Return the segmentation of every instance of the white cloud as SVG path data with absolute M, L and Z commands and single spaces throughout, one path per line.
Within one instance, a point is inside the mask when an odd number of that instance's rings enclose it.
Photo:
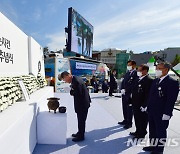
M 47 6 L 48 12 L 47 10 L 48 15 L 49 13 L 53 13 L 52 14 L 57 12 L 59 10 L 59 6 L 65 1 L 63 0 L 50 0 Z
M 50 40 L 48 44 L 46 45 L 50 48 L 49 49 L 54 51 L 59 50 L 65 48 L 65 33 L 63 32 L 58 32 L 54 34 L 50 34 L 46 35 L 46 38 Z
M 166 4 L 166 3 L 162 5 L 158 4 L 150 8 L 147 4 L 143 6 L 134 7 L 133 9 L 129 10 L 129 9 L 122 14 L 118 14 L 108 20 L 105 21 L 98 25 L 95 25 L 94 36 L 94 48 L 101 49 L 107 46 L 112 46 L 112 44 L 118 45 L 118 41 L 120 45 L 115 47 L 123 48 L 121 47 L 130 48 L 138 48 L 144 50 L 146 44 L 151 45 L 155 44 L 158 48 L 158 43 L 165 43 L 170 44 L 170 41 L 176 41 L 177 37 L 170 34 L 176 31 L 175 35 L 180 36 L 180 12 L 179 1 L 178 3 Z M 148 51 L 148 45 L 147 48 Z
M 138 34 L 141 34 L 139 35 L 144 34 L 155 32 L 157 32 L 161 29 L 159 28 L 152 28 L 154 29 L 150 29 L 138 32 Z

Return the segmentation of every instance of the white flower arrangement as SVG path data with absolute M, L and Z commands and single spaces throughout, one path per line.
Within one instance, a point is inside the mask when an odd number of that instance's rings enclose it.
M 40 88 L 38 84 L 38 82 L 35 76 L 33 75 L 28 75 L 24 76 L 21 76 L 24 83 L 26 87 L 29 94 L 31 94 L 32 93 Z
M 23 94 L 22 95 L 22 91 L 18 82 L 18 80 L 23 80 L 25 86 L 29 94 L 31 94 L 37 90 L 47 85 L 47 83 L 44 77 L 39 73 L 38 72 L 37 78 L 33 75 L 26 75 L 11 77 L 0 77 L 0 110 L 1 112 L 6 109 L 11 105 L 18 101 L 18 100 L 22 98 Z
M 5 109 L 9 106 L 15 103 L 20 97 L 20 92 L 16 84 L 14 84 L 13 79 L 14 78 L 6 77 L 1 77 L 0 80 L 0 99 L 1 97 L 0 101 L 1 99 L 0 107 L 0 111 L 6 110 Z
M 41 87 L 47 86 L 47 82 L 43 76 L 39 73 L 38 72 L 37 78 L 39 82 L 40 87 L 43 88 Z

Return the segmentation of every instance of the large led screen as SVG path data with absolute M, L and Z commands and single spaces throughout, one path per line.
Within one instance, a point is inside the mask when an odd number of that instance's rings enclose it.
M 75 53 L 89 57 L 92 57 L 93 39 L 93 26 L 87 21 L 77 12 L 74 9 L 70 8 L 69 9 L 69 19 L 68 26 L 70 30 L 69 37 L 68 37 L 70 40 L 70 44 L 69 42 L 70 48 L 69 48 L 72 52 L 76 52 Z

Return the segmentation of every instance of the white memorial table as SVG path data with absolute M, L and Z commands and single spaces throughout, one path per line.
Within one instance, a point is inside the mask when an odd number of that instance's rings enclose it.
M 57 112 L 56 115 L 54 112 L 42 111 L 43 112 L 39 112 L 37 116 L 37 143 L 40 144 L 66 144 L 66 140 L 67 124 L 67 114 L 65 113 L 61 113 Z
M 47 102 L 47 98 L 52 97 L 54 96 L 53 87 L 45 87 L 35 92 L 30 96 L 30 100 L 26 101 L 17 102 L 7 109 L 0 113 L 0 153 L 5 154 L 30 154 L 32 153 L 37 142 L 36 125 L 36 123 L 37 107 Z
M 67 124 L 67 113 L 59 113 L 59 110 L 57 109 L 55 114 L 53 110 L 50 111 L 50 113 L 47 105 L 48 101 L 47 99 L 45 102 L 41 103 L 39 107 L 38 106 L 37 123 L 37 143 L 40 144 L 66 144 Z M 57 97 L 56 95 L 55 97 Z

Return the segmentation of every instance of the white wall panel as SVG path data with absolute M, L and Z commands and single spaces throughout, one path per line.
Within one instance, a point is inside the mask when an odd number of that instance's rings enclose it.
M 3 76 L 13 76 L 17 75 L 28 74 L 29 73 L 28 66 L 28 36 L 23 32 L 14 24 L 7 18 L 1 13 L 0 14 L 0 75 Z M 4 56 L 8 54 L 8 56 L 13 55 L 13 61 L 10 61 Z
M 29 43 L 29 72 L 34 74 L 36 77 L 38 73 L 38 64 L 40 61 L 41 65 L 41 69 L 40 73 L 44 76 L 45 76 L 44 68 L 44 64 L 43 49 L 32 37 L 29 37 L 28 41 Z

